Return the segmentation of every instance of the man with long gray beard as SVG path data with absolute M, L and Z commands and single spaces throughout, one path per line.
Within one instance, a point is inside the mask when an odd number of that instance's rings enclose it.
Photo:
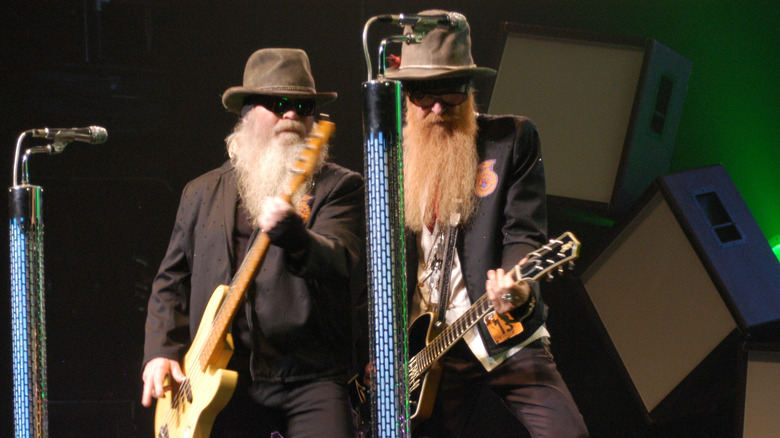
M 244 305 L 236 313 L 231 332 L 236 348 L 228 367 L 239 372 L 239 383 L 229 403 L 216 417 L 212 437 L 270 437 L 275 430 L 285 437 L 352 437 L 354 433 L 346 383 L 352 364 L 352 313 L 350 281 L 364 281 L 356 270 L 362 249 L 364 220 L 364 187 L 361 175 L 321 159 L 311 177 L 293 195 L 290 204 L 280 197 L 312 126 L 315 108 L 336 99 L 336 93 L 317 93 L 306 53 L 297 49 L 260 49 L 247 60 L 242 86 L 228 88 L 222 97 L 224 107 L 242 117 L 226 140 L 229 159 L 224 165 L 191 181 L 184 189 L 169 247 L 153 283 L 146 324 L 142 405 L 150 406 L 153 398 L 164 397 L 166 375 L 179 384 L 185 382 L 181 361 L 195 335 L 212 292 L 220 285 L 228 285 L 260 230 L 271 239 L 265 259 L 247 290 Z
M 386 77 L 402 81 L 406 99 L 403 138 L 404 217 L 410 235 L 407 241 L 407 270 L 411 319 L 430 311 L 450 327 L 485 293 L 499 316 L 493 321 L 504 330 L 492 330 L 482 321 L 464 334 L 441 359 L 442 375 L 430 413 L 422 406 L 428 398 L 412 399 L 414 433 L 414 437 L 527 437 L 518 425 L 501 426 L 494 421 L 505 407 L 532 437 L 587 437 L 586 426 L 549 352 L 549 335 L 544 324 L 546 311 L 537 282 L 522 280 L 516 284 L 508 272 L 531 252 L 546 243 L 545 181 L 538 132 L 526 117 L 477 114 L 472 79 L 495 75 L 495 70 L 475 66 L 471 53 L 470 29 L 464 15 L 431 9 L 419 15 L 447 15 L 453 26 L 440 26 L 426 34 L 421 44 L 404 44 L 399 64 L 387 70 Z M 492 406 L 482 409 L 495 415 L 474 415 L 479 399 L 496 401 Z M 454 240 L 454 250 L 446 243 Z

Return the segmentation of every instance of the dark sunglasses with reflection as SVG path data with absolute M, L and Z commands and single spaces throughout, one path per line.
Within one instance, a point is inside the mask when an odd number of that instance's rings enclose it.
M 470 81 L 460 81 L 455 84 L 451 83 L 440 83 L 422 82 L 409 85 L 407 91 L 407 95 L 413 104 L 424 109 L 429 109 L 438 102 L 442 107 L 451 108 L 460 105 L 468 99 L 468 93 L 470 86 Z
M 415 105 L 424 109 L 428 109 L 438 102 L 442 107 L 451 108 L 460 105 L 468 99 L 468 93 L 453 93 L 431 94 L 421 92 L 416 93 L 410 93 L 409 96 L 410 101 Z
M 314 115 L 316 107 L 316 103 L 314 99 L 310 98 L 305 98 L 297 99 L 278 96 L 262 95 L 253 95 L 245 98 L 244 105 L 260 105 L 272 112 L 280 116 L 288 111 L 293 110 L 299 117 L 305 117 Z

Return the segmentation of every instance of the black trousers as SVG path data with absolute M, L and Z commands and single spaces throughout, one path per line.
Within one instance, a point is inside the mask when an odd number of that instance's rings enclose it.
M 311 438 L 318 437 L 353 438 L 355 434 L 347 388 L 343 383 L 332 380 L 318 380 L 295 383 L 252 383 L 240 377 L 238 386 L 230 402 L 216 418 L 211 436 L 217 438 Z
M 570 393 L 558 371 L 546 340 L 539 340 L 522 349 L 488 374 L 468 349 L 464 342 L 460 340 L 442 360 L 443 372 L 431 418 L 419 425 L 412 433 L 413 437 L 465 438 L 490 436 L 494 438 L 510 437 L 555 438 L 579 438 L 588 436 L 586 425 Z

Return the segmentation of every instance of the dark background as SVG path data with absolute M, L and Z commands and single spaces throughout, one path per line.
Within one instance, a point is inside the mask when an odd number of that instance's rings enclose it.
M 222 108 L 220 96 L 229 86 L 240 85 L 246 58 L 261 47 L 298 47 L 308 51 L 319 91 L 338 91 L 339 100 L 325 108 L 338 128 L 331 155 L 336 162 L 363 171 L 360 85 L 367 77 L 361 37 L 365 21 L 373 15 L 439 8 L 463 12 L 471 23 L 475 63 L 497 69 L 501 22 L 532 24 L 657 39 L 694 62 L 671 168 L 678 171 L 723 162 L 770 243 L 780 244 L 780 147 L 780 84 L 775 76 L 780 69 L 780 9 L 775 2 L 600 0 L 577 2 L 557 0 L 495 1 L 262 1 L 100 0 L 6 0 L 0 7 L 1 54 L 0 133 L 2 176 L 10 188 L 15 139 L 26 129 L 102 125 L 109 131 L 109 142 L 98 146 L 73 143 L 59 156 L 34 156 L 30 163 L 30 182 L 43 187 L 51 436 L 151 436 L 151 411 L 140 407 L 143 323 L 150 282 L 165 251 L 180 191 L 188 180 L 220 164 L 226 158 L 223 140 L 237 119 Z M 594 436 L 634 436 L 656 432 L 634 425 L 637 419 L 619 409 L 609 418 L 587 404 L 624 405 L 620 388 L 609 391 L 614 382 L 604 381 L 602 394 L 592 384 L 572 386 Z M 0 436 L 12 434 L 12 407 L 10 323 L 6 322 L 0 342 Z M 730 420 L 707 417 L 687 422 L 713 428 L 702 437 L 724 435 Z M 377 25 L 371 28 L 371 59 L 375 70 L 377 39 L 398 33 L 399 28 Z M 560 363 L 562 372 L 578 383 L 576 361 Z M 10 321 L 8 298 L 0 300 L 0 320 Z M 483 94 L 477 97 L 484 110 L 490 97 Z M 7 252 L 2 251 L 0 263 L 8 267 Z M 566 333 L 554 334 L 566 346 Z

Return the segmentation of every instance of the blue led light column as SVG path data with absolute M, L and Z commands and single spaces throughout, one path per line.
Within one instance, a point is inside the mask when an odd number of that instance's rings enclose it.
M 370 354 L 375 370 L 371 386 L 371 403 L 373 436 L 379 438 L 400 438 L 410 436 L 407 374 L 407 331 L 404 227 L 402 201 L 401 82 L 386 80 L 369 80 L 363 84 L 363 126 L 365 157 L 368 285 L 370 345 Z
M 33 438 L 48 437 L 47 389 L 46 368 L 46 344 L 43 261 L 43 225 L 41 213 L 41 187 L 25 184 L 12 186 L 9 190 L 11 298 L 14 416 L 15 438 Z

